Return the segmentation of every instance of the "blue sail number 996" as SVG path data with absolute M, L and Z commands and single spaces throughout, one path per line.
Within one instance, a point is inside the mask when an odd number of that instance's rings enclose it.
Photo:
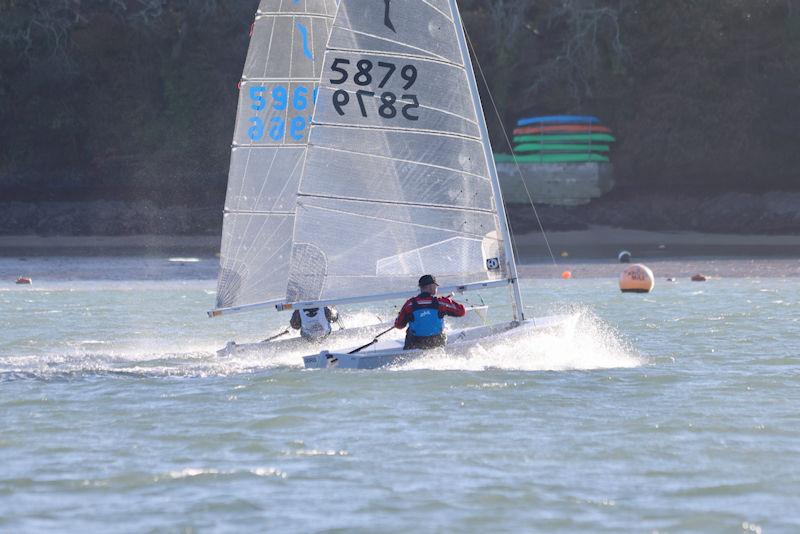
M 250 108 L 254 111 L 262 111 L 270 109 L 275 111 L 304 112 L 303 115 L 298 114 L 285 120 L 283 117 L 273 117 L 266 123 L 260 116 L 253 116 L 249 119 L 248 138 L 253 142 L 260 142 L 266 134 L 275 142 L 281 142 L 287 133 L 287 121 L 288 123 L 288 136 L 295 141 L 302 141 L 311 118 L 309 114 L 316 100 L 318 90 L 314 88 L 309 102 L 309 88 L 305 86 L 297 86 L 291 94 L 286 86 L 276 85 L 269 90 L 266 86 L 260 85 L 250 86 L 248 95 L 251 101 Z

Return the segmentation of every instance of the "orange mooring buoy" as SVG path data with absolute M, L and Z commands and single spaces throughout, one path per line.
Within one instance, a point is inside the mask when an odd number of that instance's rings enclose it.
M 572 274 L 571 271 L 567 270 L 563 272 L 562 271 L 561 278 L 565 280 L 570 279 L 572 278 Z
M 654 288 L 654 276 L 652 271 L 644 265 L 640 264 L 633 264 L 624 269 L 620 276 L 619 287 L 622 292 L 649 293 Z

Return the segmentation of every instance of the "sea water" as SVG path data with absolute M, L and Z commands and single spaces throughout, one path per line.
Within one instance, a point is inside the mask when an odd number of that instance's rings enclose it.
M 210 320 L 204 312 L 214 305 L 214 260 L 168 262 L 166 258 L 43 258 L 0 261 L 0 532 L 106 532 L 387 531 L 798 532 L 800 518 L 800 278 L 759 278 L 759 273 L 698 283 L 659 281 L 649 295 L 621 294 L 614 278 L 524 280 L 522 288 L 530 315 L 569 313 L 573 319 L 563 332 L 538 334 L 513 345 L 481 345 L 455 359 L 434 354 L 399 367 L 374 371 L 303 371 L 300 353 L 220 358 L 214 352 L 229 340 L 254 341 L 282 331 L 289 316 L 269 311 Z M 384 321 L 395 312 L 391 306 L 341 309 L 348 324 Z M 468 298 L 492 304 L 492 319 L 503 319 L 503 291 Z M 35 274 L 32 287 L 12 284 L 15 274 Z

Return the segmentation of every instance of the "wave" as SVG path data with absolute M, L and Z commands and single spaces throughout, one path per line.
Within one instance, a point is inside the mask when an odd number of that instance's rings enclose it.
M 645 359 L 611 326 L 586 308 L 573 308 L 566 313 L 571 316 L 565 327 L 555 330 L 533 333 L 496 344 L 482 343 L 471 348 L 464 354 L 448 354 L 437 351 L 399 366 L 394 370 L 452 370 L 475 371 L 489 370 L 542 371 L 584 370 L 637 367 L 645 363 Z
M 22 379 L 66 380 L 97 376 L 105 376 L 125 378 L 170 377 L 209 377 L 251 373 L 277 368 L 300 367 L 302 363 L 297 356 L 274 354 L 259 354 L 231 357 L 220 357 L 216 355 L 216 347 L 196 347 L 182 352 L 164 353 L 137 352 L 133 349 L 117 352 L 78 352 L 74 354 L 13 356 L 4 357 L 0 361 L 0 381 Z
M 291 349 L 269 346 L 228 356 L 219 356 L 216 352 L 224 346 L 224 341 L 196 343 L 192 340 L 170 339 L 151 339 L 124 344 L 102 339 L 85 339 L 78 343 L 68 342 L 66 347 L 39 354 L 0 356 L 0 381 L 24 379 L 69 380 L 95 376 L 125 377 L 200 377 L 225 376 L 260 372 L 275 369 L 297 369 L 303 367 L 302 356 L 317 352 L 321 347 L 299 343 L 291 345 Z M 348 326 L 378 324 L 386 320 L 378 314 L 371 312 L 358 312 L 347 315 L 344 319 Z M 354 335 L 350 336 L 338 336 L 332 347 L 338 349 L 364 343 L 363 336 Z M 299 338 L 295 332 L 280 340 Z

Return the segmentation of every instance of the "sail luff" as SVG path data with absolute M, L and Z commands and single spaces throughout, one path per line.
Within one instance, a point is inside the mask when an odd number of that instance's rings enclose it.
M 514 300 L 514 320 L 524 321 L 524 306 L 519 285 L 519 280 L 503 198 L 492 150 L 490 144 L 488 131 L 475 75 L 466 41 L 462 18 L 456 0 L 449 0 L 454 17 L 453 21 L 457 28 L 456 32 L 463 61 L 464 67 L 467 71 L 469 86 L 483 140 L 484 153 L 492 185 L 506 259 L 511 276 Z

